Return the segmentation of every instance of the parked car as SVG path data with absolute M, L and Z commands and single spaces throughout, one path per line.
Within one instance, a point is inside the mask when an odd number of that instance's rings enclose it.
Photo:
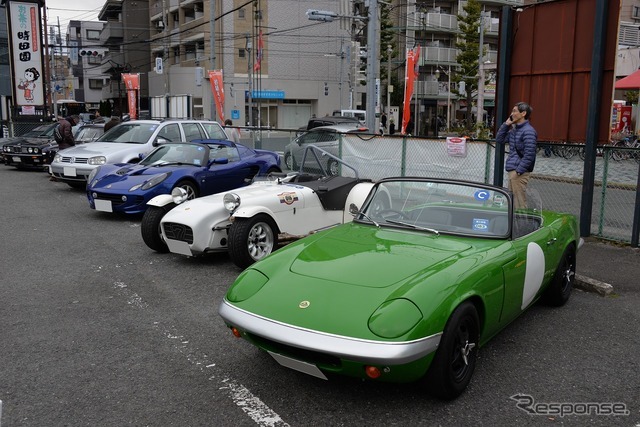
M 285 164 L 289 170 L 295 170 L 300 166 L 305 147 L 309 145 L 314 145 L 328 152 L 337 158 L 338 152 L 340 134 L 367 133 L 369 129 L 357 122 L 346 122 L 340 124 L 317 127 L 309 131 L 298 137 L 285 147 L 284 154 Z M 329 158 L 326 165 L 329 172 L 333 175 L 339 175 L 338 163 L 331 158 Z
M 146 157 L 137 164 L 126 163 L 108 164 L 98 167 L 91 172 L 87 186 L 87 195 L 90 207 L 99 211 L 129 213 L 135 214 L 144 212 L 150 199 L 160 194 L 170 194 L 174 188 L 182 188 L 186 193 L 187 200 L 248 185 L 254 176 L 281 172 L 279 154 L 264 150 L 256 150 L 225 140 L 202 140 L 195 143 L 168 143 L 160 145 Z
M 104 123 L 100 123 L 98 124 L 87 124 L 81 125 L 74 135 L 74 139 L 76 143 L 84 143 L 96 141 L 100 137 L 104 134 Z
M 302 127 L 298 129 L 298 136 L 312 129 L 323 126 L 329 126 L 336 125 L 344 123 L 351 124 L 358 124 L 362 125 L 365 124 L 356 117 L 352 116 L 342 116 L 340 114 L 336 115 L 328 116 L 317 118 L 318 117 L 313 117 L 309 119 L 307 125 Z
M 210 252 L 228 251 L 235 264 L 243 268 L 266 256 L 276 249 L 280 241 L 287 240 L 351 220 L 351 215 L 344 209 L 353 203 L 360 206 L 372 185 L 371 181 L 359 179 L 357 172 L 353 169 L 351 177 L 297 172 L 267 180 L 256 180 L 249 186 L 196 199 L 180 204 L 184 197 L 179 190 L 174 190 L 173 195 L 162 195 L 151 200 L 143 218 L 141 227 L 143 240 L 152 249 L 159 252 L 171 252 L 183 255 L 194 256 Z M 307 151 L 329 156 L 330 154 L 310 146 Z M 321 156 L 309 156 L 310 162 Z M 343 168 L 350 168 L 346 163 Z
M 53 132 L 58 122 L 40 125 L 27 132 L 21 136 L 9 138 L 0 141 L 0 145 L 2 145 L 2 155 L 4 163 L 19 168 L 27 168 L 44 169 L 47 165 L 51 163 L 58 149 L 58 145 L 53 138 Z
M 205 139 L 214 139 L 227 140 L 228 138 L 222 127 L 217 122 L 211 121 L 187 120 L 138 120 L 124 122 L 114 127 L 90 145 L 84 145 L 68 148 L 55 157 L 51 165 L 51 173 L 57 179 L 77 188 L 85 188 L 88 177 L 92 170 L 102 165 L 112 163 L 136 163 L 159 144 L 169 142 L 184 142 Z
M 353 208 L 354 221 L 307 237 L 280 250 L 244 271 L 230 288 L 219 308 L 219 313 L 233 333 L 268 353 L 285 366 L 325 379 L 332 373 L 377 381 L 400 382 L 418 381 L 438 398 L 452 399 L 464 391 L 472 377 L 479 348 L 539 299 L 553 306 L 563 305 L 569 298 L 574 280 L 577 251 L 581 243 L 576 218 L 572 215 L 543 211 L 536 207 L 514 211 L 512 194 L 504 188 L 477 183 L 454 180 L 403 177 L 384 179 L 374 185 L 361 212 Z

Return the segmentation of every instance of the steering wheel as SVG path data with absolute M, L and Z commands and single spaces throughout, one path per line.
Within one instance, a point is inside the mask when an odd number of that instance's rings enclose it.
M 409 217 L 404 213 L 400 211 L 393 209 L 388 208 L 390 209 L 384 209 L 377 212 L 377 216 L 378 216 L 385 219 L 392 216 L 387 214 L 393 214 L 401 218 L 408 220 L 412 218 Z

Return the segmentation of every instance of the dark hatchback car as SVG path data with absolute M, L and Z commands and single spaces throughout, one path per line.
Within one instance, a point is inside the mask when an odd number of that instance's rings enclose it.
M 46 165 L 50 164 L 57 151 L 58 146 L 53 137 L 54 130 L 58 122 L 38 126 L 24 134 L 18 137 L 9 138 L 4 141 L 0 141 L 2 145 L 2 154 L 3 160 L 6 165 L 12 165 L 18 168 L 33 168 L 44 169 Z

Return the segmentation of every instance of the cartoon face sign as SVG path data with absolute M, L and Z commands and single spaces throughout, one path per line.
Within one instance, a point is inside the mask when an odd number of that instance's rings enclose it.
M 29 102 L 33 102 L 34 98 L 34 92 L 36 88 L 35 82 L 40 76 L 39 72 L 34 67 L 27 69 L 24 73 L 24 79 L 21 79 L 18 88 L 24 90 L 24 96 L 25 100 Z

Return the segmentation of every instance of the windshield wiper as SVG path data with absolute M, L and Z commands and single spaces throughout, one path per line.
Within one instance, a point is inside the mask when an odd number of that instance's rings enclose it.
M 378 223 L 362 211 L 358 211 L 357 214 L 361 215 L 365 218 L 369 220 L 371 222 L 377 227 L 380 228 L 380 227 L 379 223 Z
M 439 235 L 439 231 L 435 229 L 426 227 L 422 227 L 414 224 L 408 223 L 402 221 L 398 221 L 390 219 L 385 219 L 385 221 L 392 224 L 406 226 L 412 228 L 431 232 L 437 235 Z

